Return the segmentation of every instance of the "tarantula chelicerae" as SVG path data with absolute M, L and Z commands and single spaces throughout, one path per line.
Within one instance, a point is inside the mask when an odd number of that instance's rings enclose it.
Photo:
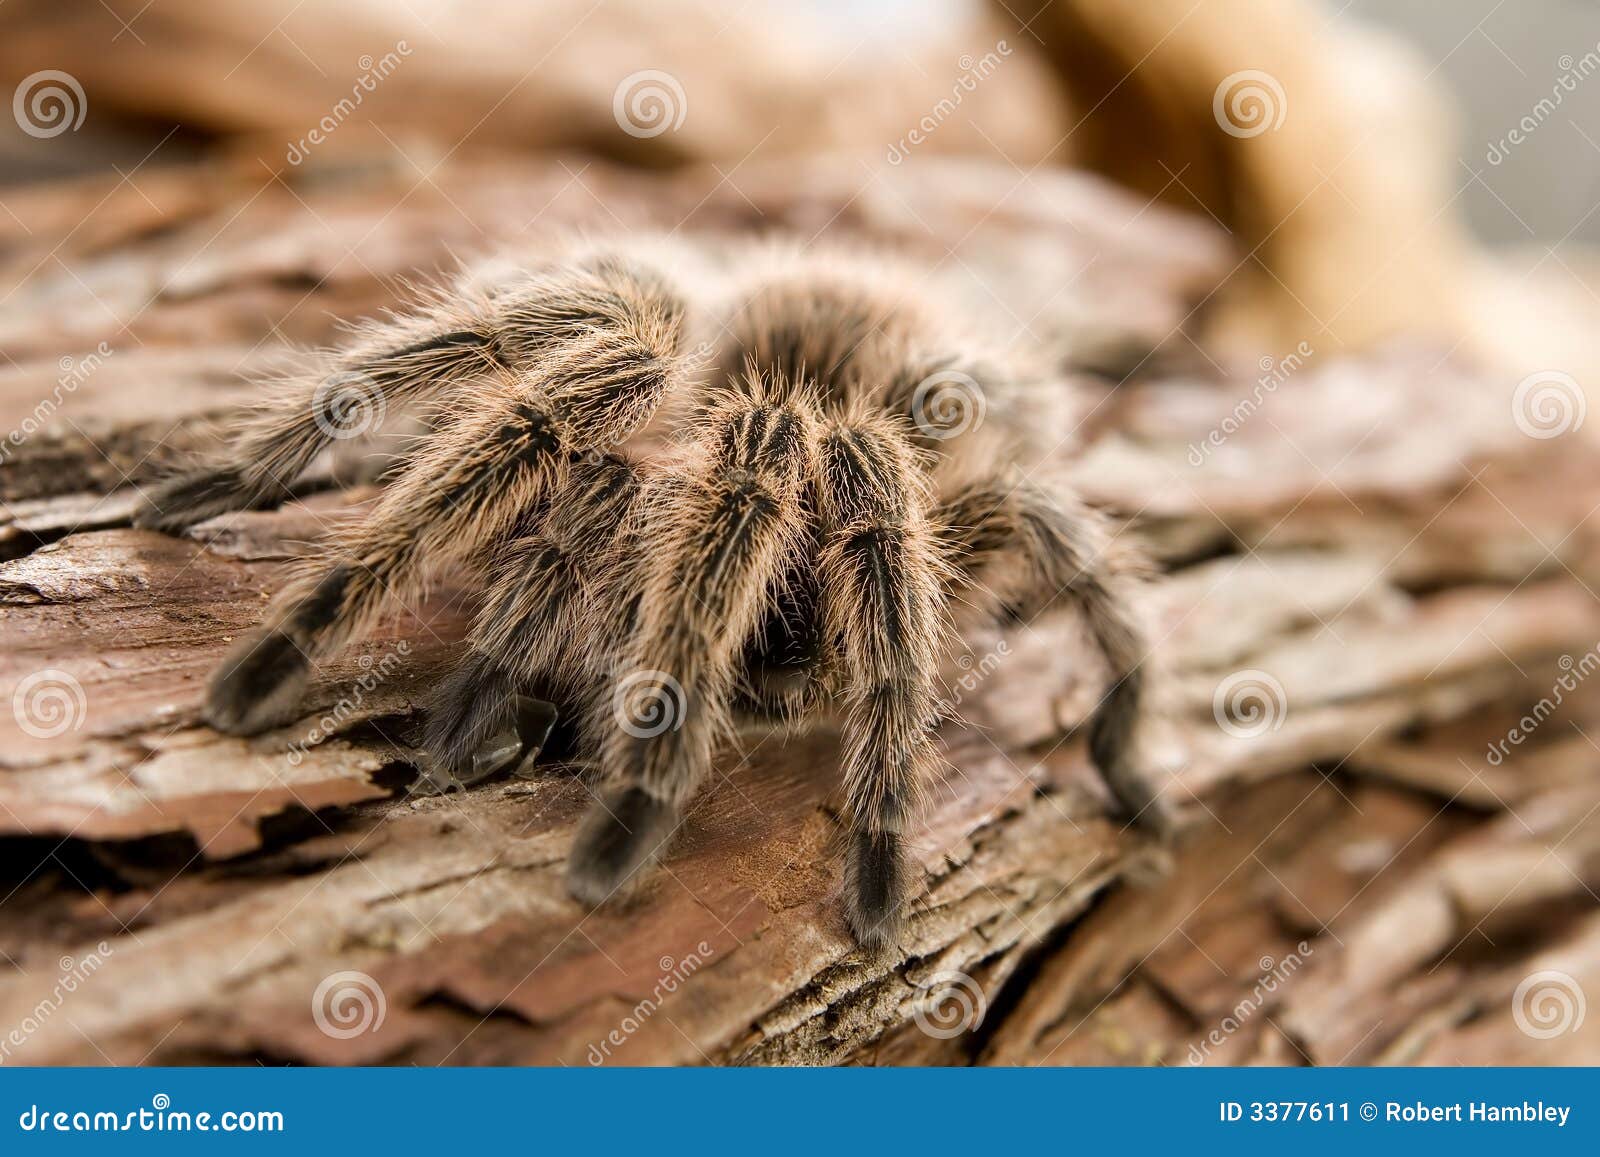
M 978 615 L 1026 621 L 1065 601 L 1081 609 L 1111 677 L 1090 729 L 1090 752 L 1128 812 L 1143 812 L 1153 800 L 1134 753 L 1145 645 L 1122 588 L 1127 574 L 1100 520 L 1049 477 L 1050 456 L 1071 431 L 1072 409 L 1062 380 L 967 338 L 920 276 L 887 260 L 764 245 L 748 249 L 637 240 L 466 276 L 402 316 L 366 326 L 260 414 L 224 461 L 156 488 L 137 521 L 172 531 L 225 511 L 276 504 L 340 431 L 328 384 L 369 391 L 368 404 L 431 403 L 430 421 L 366 520 L 336 537 L 273 604 L 264 629 L 233 647 L 210 686 L 204 715 L 220 731 L 253 734 L 291 717 L 313 663 L 371 626 L 392 598 L 414 595 L 430 568 L 448 560 L 477 566 L 487 589 L 464 659 L 433 700 L 425 744 L 444 775 L 470 782 L 528 694 L 543 695 L 577 718 L 604 782 L 570 852 L 569 887 L 579 899 L 598 904 L 663 849 L 741 708 L 800 721 L 842 704 L 847 918 L 868 946 L 894 940 L 909 879 L 904 845 L 933 762 L 942 670 L 954 633 Z

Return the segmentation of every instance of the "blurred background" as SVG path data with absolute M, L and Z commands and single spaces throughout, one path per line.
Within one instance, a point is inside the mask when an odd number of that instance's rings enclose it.
M 785 4 L 560 0 L 527 8 L 482 0 L 219 0 L 11 0 L 1 17 L 0 78 L 9 87 L 51 70 L 67 73 L 70 125 L 0 123 L 0 183 L 10 186 L 54 176 L 225 156 L 283 174 L 356 156 L 418 168 L 492 149 L 576 151 L 658 169 L 712 163 L 727 171 L 778 156 L 854 155 L 867 174 L 915 153 L 1001 159 L 1019 171 L 1068 164 L 1104 173 L 1144 195 L 1212 215 L 1250 254 L 1227 291 L 1215 331 L 1291 347 L 1310 327 L 1317 349 L 1357 347 L 1397 332 L 1445 334 L 1492 360 L 1589 366 L 1571 328 L 1592 320 L 1594 268 L 1585 245 L 1596 237 L 1600 144 L 1591 128 L 1600 109 L 1600 15 L 1583 0 L 1328 2 L 1032 0 Z M 1216 87 L 1231 79 L 1235 115 L 1268 117 L 1223 136 L 1214 130 Z M 636 115 L 668 117 L 618 133 L 619 85 L 632 77 Z

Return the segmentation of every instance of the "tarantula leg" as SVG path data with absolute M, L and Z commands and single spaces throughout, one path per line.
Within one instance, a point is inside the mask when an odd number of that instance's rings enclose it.
M 515 708 L 515 692 L 542 680 L 576 693 L 580 680 L 555 669 L 580 667 L 582 680 L 593 681 L 604 668 L 605 643 L 615 637 L 620 613 L 615 607 L 592 608 L 613 566 L 621 528 L 627 524 L 641 487 L 637 467 L 621 455 L 606 454 L 574 462 L 567 485 L 552 499 L 537 531 L 512 539 L 497 553 L 489 572 L 489 595 L 476 618 L 465 659 L 433 694 L 424 746 L 447 774 L 459 779 L 472 775 L 494 737 L 506 733 Z
M 471 415 L 433 437 L 402 476 L 384 492 L 370 518 L 334 545 L 339 562 L 320 576 L 293 586 L 279 598 L 263 632 L 241 641 L 227 657 L 210 687 L 205 713 L 213 727 L 234 734 L 250 734 L 277 723 L 300 695 L 313 662 L 368 627 L 391 599 L 403 597 L 422 585 L 425 563 L 462 555 L 499 539 L 567 473 L 573 455 L 621 442 L 649 419 L 666 387 L 669 365 L 663 360 L 601 337 L 573 345 L 566 365 L 556 367 L 546 393 L 524 382 L 506 383 L 470 408 Z
M 641 867 L 659 856 L 677 825 L 677 813 L 709 768 L 713 743 L 726 731 L 727 703 L 742 646 L 761 623 L 770 589 L 791 561 L 800 526 L 800 486 L 809 452 L 809 421 L 799 409 L 743 398 L 714 408 L 706 423 L 700 461 L 683 486 L 669 481 L 644 496 L 639 548 L 646 570 L 630 661 L 615 673 L 611 704 L 614 717 L 600 748 L 608 783 L 577 833 L 569 861 L 568 888 L 578 899 L 601 903 Z
M 1089 750 L 1125 816 L 1157 829 L 1165 828 L 1171 817 L 1142 761 L 1138 738 L 1145 696 L 1146 637 L 1129 596 L 1133 569 L 1110 539 L 1101 516 L 1083 505 L 1057 496 L 1029 481 L 1017 483 L 992 482 L 975 485 L 951 499 L 938 514 L 943 540 L 959 559 L 964 585 L 996 596 L 997 604 L 1025 622 L 1046 611 L 1063 593 L 1076 601 L 1109 669 L 1111 682 L 1092 717 L 1089 732 Z
M 821 568 L 825 628 L 840 641 L 849 684 L 843 767 L 849 828 L 845 888 L 848 920 L 859 941 L 870 949 L 894 942 L 898 935 L 910 882 L 904 843 L 935 756 L 932 737 L 938 647 L 944 627 L 940 561 L 924 510 L 926 500 L 922 468 L 905 436 L 893 422 L 881 418 L 850 421 L 831 429 L 820 443 L 821 502 L 827 534 Z
M 257 413 L 226 459 L 180 475 L 148 488 L 134 525 L 176 533 L 217 514 L 274 505 L 288 498 L 292 485 L 317 455 L 345 430 L 358 434 L 389 406 L 403 405 L 436 383 L 465 379 L 492 364 L 493 335 L 487 318 L 461 319 L 465 328 L 453 328 L 448 319 L 410 319 L 384 334 L 337 356 L 318 373 L 303 375 Z
M 678 352 L 684 304 L 656 275 L 620 259 L 601 256 L 580 265 L 522 279 L 491 296 L 461 288 L 392 323 L 369 326 L 353 345 L 292 380 L 282 393 L 261 408 L 225 458 L 148 489 L 134 524 L 175 533 L 224 512 L 276 504 L 287 497 L 293 483 L 335 439 L 363 434 L 386 412 L 495 369 L 532 375 L 571 342 L 608 336 L 620 352 L 629 346 L 644 358 L 666 358 Z

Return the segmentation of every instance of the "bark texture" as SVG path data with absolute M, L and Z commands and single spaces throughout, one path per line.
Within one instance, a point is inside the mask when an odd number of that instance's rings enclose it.
M 1397 346 L 1353 360 L 1263 350 L 1261 363 L 1220 364 L 1198 338 L 1209 297 L 1239 258 L 1218 231 L 1073 175 L 914 161 L 865 182 L 858 167 L 822 163 L 649 177 L 595 165 L 457 159 L 429 175 L 378 165 L 272 178 L 254 166 L 159 171 L 9 194 L 0 221 L 0 423 L 10 434 L 0 483 L 0 753 L 0 1030 L 20 1029 L 3 1058 L 17 1063 L 352 1062 L 435 1063 L 1597 1063 L 1600 1017 L 1545 1033 L 1549 984 L 1600 993 L 1600 795 L 1591 675 L 1600 641 L 1599 466 L 1575 437 L 1529 437 L 1511 391 L 1440 349 Z M 369 315 L 403 298 L 403 279 L 488 249 L 537 245 L 560 230 L 654 227 L 723 232 L 778 228 L 912 250 L 981 312 L 1104 371 L 1076 377 L 1087 415 L 1072 472 L 1085 494 L 1130 525 L 1161 565 L 1148 591 L 1170 703 L 1158 747 L 1188 826 L 1166 846 L 1105 818 L 1105 791 L 1072 731 L 1096 691 L 1088 648 L 1069 630 L 976 641 L 934 806 L 915 844 L 924 873 L 903 952 L 868 958 L 849 941 L 836 901 L 836 741 L 751 734 L 695 808 L 674 855 L 627 904 L 585 915 L 563 892 L 562 859 L 588 790 L 566 767 L 443 797 L 413 793 L 419 699 L 457 653 L 474 594 L 449 585 L 323 670 L 297 725 L 245 742 L 197 724 L 203 680 L 234 634 L 251 626 L 302 544 L 372 497 L 352 463 L 333 463 L 283 510 L 226 516 L 177 539 L 128 528 L 132 487 L 217 438 L 288 343 L 336 340 L 335 319 Z

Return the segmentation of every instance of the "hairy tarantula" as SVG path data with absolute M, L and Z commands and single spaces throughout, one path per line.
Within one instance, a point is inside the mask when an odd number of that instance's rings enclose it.
M 336 536 L 273 603 L 263 629 L 235 645 L 210 684 L 204 717 L 222 732 L 252 734 L 291 718 L 314 663 L 371 626 L 392 599 L 415 595 L 430 569 L 448 561 L 475 566 L 487 589 L 460 666 L 435 692 L 425 745 L 447 778 L 481 779 L 484 755 L 535 691 L 577 718 L 603 782 L 570 852 L 569 890 L 596 905 L 662 852 L 740 710 L 800 721 L 842 706 L 847 919 L 868 947 L 895 940 L 909 883 L 905 841 L 934 762 L 942 667 L 963 624 L 985 617 L 1025 622 L 1061 603 L 1079 607 L 1109 670 L 1109 686 L 1090 724 L 1090 753 L 1128 813 L 1143 813 L 1154 801 L 1134 750 L 1142 693 L 1143 634 L 1124 594 L 1129 569 L 1099 519 L 1050 476 L 1052 453 L 1069 435 L 1073 415 L 1060 376 L 970 338 L 919 274 L 885 259 L 786 247 L 637 240 L 586 246 L 520 267 L 484 267 L 429 295 L 405 315 L 367 324 L 267 405 L 222 461 L 154 488 L 137 522 L 172 532 L 226 511 L 276 504 L 340 431 L 326 411 L 330 382 L 359 387 L 381 406 L 428 405 L 430 421 L 365 520 Z

